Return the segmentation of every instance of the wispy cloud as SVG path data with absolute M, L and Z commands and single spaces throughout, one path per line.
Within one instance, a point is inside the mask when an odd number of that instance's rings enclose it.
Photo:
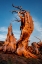
M 5 27 L 0 27 L 0 32 L 7 32 L 7 28 Z
M 33 18 L 34 22 L 34 27 L 37 31 L 41 33 L 42 31 L 42 29 L 40 21 L 38 21 L 38 20 Z
M 13 30 L 13 33 L 20 34 L 20 31 L 18 30 Z
M 0 34 L 0 41 L 4 41 L 6 38 L 6 34 Z

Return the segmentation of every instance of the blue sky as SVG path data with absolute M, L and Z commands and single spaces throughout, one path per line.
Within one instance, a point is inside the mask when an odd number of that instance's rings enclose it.
M 33 36 L 36 36 L 42 40 L 42 0 L 0 0 L 0 40 L 5 40 L 7 32 L 7 29 L 11 21 L 13 21 L 15 18 L 16 16 L 18 19 L 18 15 L 16 14 L 12 14 L 10 11 L 15 9 L 12 7 L 12 3 L 17 6 L 22 6 L 23 8 L 24 9 L 28 11 L 30 11 L 30 15 L 31 15 L 34 21 L 34 30 L 30 37 L 30 40 L 31 42 L 36 41 L 36 42 L 40 41 Z M 17 39 L 19 39 L 20 34 L 20 30 L 19 26 L 20 28 L 20 23 L 14 21 L 14 23 L 12 23 L 13 29 L 14 34 Z

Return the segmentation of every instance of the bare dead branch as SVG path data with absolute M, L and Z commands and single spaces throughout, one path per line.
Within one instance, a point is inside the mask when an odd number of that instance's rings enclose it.
M 21 10 L 22 10 L 22 7 L 20 6 L 15 6 L 12 4 L 13 7 L 18 9 Z

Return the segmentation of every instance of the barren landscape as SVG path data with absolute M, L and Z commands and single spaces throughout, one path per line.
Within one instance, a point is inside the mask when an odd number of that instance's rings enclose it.
M 10 12 L 10 14 L 7 13 L 9 12 L 5 13 L 7 12 L 3 13 L 7 15 L 7 14 L 10 15 L 5 18 L 5 15 L 4 17 L 2 13 L 2 15 L 0 15 L 1 18 L 3 16 L 4 18 L 3 22 L 0 22 L 1 23 L 0 27 L 1 25 L 0 30 L 0 64 L 42 64 L 42 39 L 41 41 L 42 37 L 42 26 L 41 28 L 42 23 L 41 25 L 40 23 L 38 20 L 39 23 L 35 22 L 34 23 L 34 18 L 33 16 L 32 18 L 33 14 L 31 14 L 36 12 L 39 13 L 37 11 L 32 11 L 32 8 L 29 13 L 28 8 L 26 10 L 27 5 L 26 8 L 23 4 L 24 8 L 23 10 L 22 6 L 19 5 L 18 7 L 16 4 L 16 7 L 13 3 L 11 8 L 9 5 L 9 8 L 13 10 L 10 10 L 12 11 L 6 10 Z M 10 16 L 10 18 L 14 20 L 11 20 L 12 21 L 9 20 L 11 22 L 7 23 L 9 22 L 5 20 L 7 19 L 8 20 Z M 39 15 L 38 13 L 38 18 L 41 19 L 39 16 Z M 31 36 L 33 32 L 33 36 L 31 38 Z M 36 7 L 34 7 L 35 9 L 36 10 Z M 36 39 L 37 40 L 34 39 L 35 37 Z M 8 3 L 9 4 L 11 1 Z M 37 3 L 36 4 L 38 7 Z M 6 8 L 8 7 L 7 5 Z M 18 25 L 16 24 L 19 23 Z M 6 11 L 5 9 L 4 11 Z M 14 16 L 14 19 L 13 19 L 13 18 Z M 13 25 L 14 23 L 14 27 Z M 30 46 L 29 44 L 30 42 Z M 29 6 L 29 3 L 28 4 Z M 30 13 L 31 12 L 33 13 Z M 2 18 L 1 19 L 2 21 Z M 5 27 L 2 27 L 3 26 Z

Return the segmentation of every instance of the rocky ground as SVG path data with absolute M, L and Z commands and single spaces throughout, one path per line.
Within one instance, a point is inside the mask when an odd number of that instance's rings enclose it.
M 0 52 L 0 64 L 42 64 L 42 55 L 40 54 L 38 55 L 38 59 L 30 58 L 26 58 L 23 56 L 18 56 L 17 54 L 11 53 L 5 53 L 1 51 Z M 2 43 L 1 44 L 2 40 L 0 43 L 0 47 L 4 42 Z
M 31 58 L 26 58 L 22 56 L 19 56 L 15 54 L 10 54 L 6 53 L 8 54 L 1 52 L 0 53 L 0 64 L 42 64 L 42 58 L 37 59 Z

